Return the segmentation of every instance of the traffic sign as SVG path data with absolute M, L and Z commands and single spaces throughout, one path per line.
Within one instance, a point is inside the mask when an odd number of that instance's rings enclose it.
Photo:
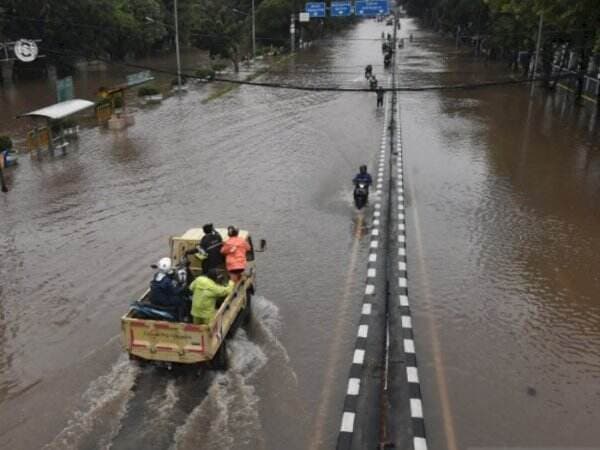
M 38 47 L 35 41 L 26 39 L 20 39 L 14 43 L 14 52 L 17 59 L 24 62 L 32 62 L 37 58 L 38 54 Z
M 307 12 L 300 12 L 299 15 L 299 22 L 309 22 L 310 16 Z
M 316 17 L 325 17 L 326 15 L 326 7 L 324 2 L 308 2 L 305 6 L 305 12 L 307 12 L 311 18 Z
M 330 9 L 330 15 L 333 17 L 341 17 L 350 16 L 352 13 L 352 7 L 350 2 L 346 1 L 332 1 Z
M 358 16 L 364 16 L 371 17 L 373 16 L 389 14 L 389 0 L 357 0 L 355 3 L 355 14 Z

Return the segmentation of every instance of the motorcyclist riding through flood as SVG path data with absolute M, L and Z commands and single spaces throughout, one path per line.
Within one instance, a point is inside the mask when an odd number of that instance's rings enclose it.
M 371 175 L 367 171 L 367 165 L 361 165 L 359 169 L 359 173 L 354 177 L 353 182 L 355 187 L 353 193 L 355 205 L 357 209 L 361 209 L 365 206 L 368 201 L 369 188 L 372 183 L 372 179 Z

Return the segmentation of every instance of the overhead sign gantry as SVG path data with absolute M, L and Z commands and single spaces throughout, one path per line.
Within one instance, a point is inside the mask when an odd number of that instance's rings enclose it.
M 390 7 L 389 0 L 356 0 L 353 5 L 351 1 L 332 1 L 329 7 L 325 2 L 307 2 L 305 5 L 305 12 L 312 18 L 322 18 L 326 17 L 328 9 L 330 17 L 347 17 L 353 15 L 364 17 L 373 17 L 382 15 L 386 15 L 390 13 Z

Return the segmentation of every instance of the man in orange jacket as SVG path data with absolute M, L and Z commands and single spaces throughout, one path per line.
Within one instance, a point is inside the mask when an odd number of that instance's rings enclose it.
M 246 253 L 251 250 L 250 246 L 247 241 L 238 236 L 239 230 L 233 226 L 228 226 L 228 240 L 222 245 L 221 252 L 225 257 L 226 261 L 226 267 L 229 273 L 230 279 L 236 283 L 241 280 L 241 276 L 245 269 L 247 264 Z

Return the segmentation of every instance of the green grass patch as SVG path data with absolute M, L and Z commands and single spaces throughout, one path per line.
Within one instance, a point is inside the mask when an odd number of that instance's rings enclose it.
M 225 95 L 240 85 L 228 83 L 221 87 L 216 90 L 201 102 L 205 104 L 216 99 L 221 97 Z

